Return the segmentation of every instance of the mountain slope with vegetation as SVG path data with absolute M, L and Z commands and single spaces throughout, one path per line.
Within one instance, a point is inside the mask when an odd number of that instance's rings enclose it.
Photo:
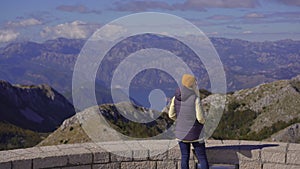
M 38 133 L 30 130 L 24 129 L 8 123 L 2 122 L 0 122 L 0 150 L 4 150 L 20 148 L 24 148 L 31 147 L 36 145 L 40 142 L 47 137 L 48 134 L 46 133 Z
M 48 85 L 13 85 L 6 81 L 0 80 L 0 150 L 9 149 L 31 147 L 43 140 L 47 135 L 61 125 L 65 119 L 75 114 L 74 106 L 65 98 Z
M 296 123 L 289 126 L 282 130 L 271 135 L 271 137 L 265 140 L 271 141 L 284 142 L 300 143 L 300 123 Z
M 300 122 L 300 75 L 290 80 L 282 80 L 270 83 L 260 85 L 254 88 L 237 91 L 227 96 L 227 106 L 219 125 L 212 138 L 221 139 L 250 139 L 261 140 L 270 138 L 271 135 L 292 125 Z
M 132 115 L 132 117 L 136 117 L 139 119 L 146 116 L 152 116 L 156 113 L 160 113 L 155 111 L 136 106 L 131 103 L 122 102 L 115 105 L 111 104 L 105 104 L 98 106 L 88 108 L 68 119 L 54 132 L 39 144 L 40 146 L 51 145 L 63 144 L 70 143 L 78 143 L 94 141 L 115 141 L 123 139 L 132 139 L 130 138 L 146 139 L 150 137 L 155 136 L 161 133 L 166 129 L 167 129 L 173 124 L 172 120 L 168 118 L 166 114 L 163 114 L 155 120 L 151 122 L 147 123 L 140 123 L 131 121 L 124 117 L 124 115 Z M 101 112 L 101 116 L 97 115 Z
M 217 128 L 212 136 L 212 139 L 230 139 L 263 140 L 267 139 L 276 141 L 299 142 L 300 139 L 299 134 L 292 135 L 285 131 L 300 122 L 300 75 L 290 80 L 284 80 L 263 84 L 256 87 L 242 90 L 227 94 L 227 101 L 225 111 Z M 96 128 L 100 131 L 107 131 L 109 133 L 117 131 L 127 136 L 145 138 L 156 135 L 164 130 L 174 123 L 164 113 L 152 124 L 137 124 L 130 121 L 117 113 L 115 105 L 110 104 L 106 104 L 93 109 L 87 109 L 66 120 L 63 125 L 46 139 L 42 141 L 40 145 L 49 145 L 67 143 L 71 143 L 91 141 L 82 126 L 84 124 L 77 119 L 83 119 L 90 114 L 95 114 L 99 110 L 111 127 L 107 128 Z M 208 110 L 210 101 L 217 97 L 215 94 L 211 94 L 202 90 L 203 105 L 205 110 Z M 113 140 L 117 140 L 123 138 L 118 134 L 109 137 L 104 132 L 100 132 L 99 137 Z M 141 113 L 149 113 L 146 109 L 142 108 L 136 107 Z M 294 126 L 295 131 L 298 131 L 298 127 Z M 120 106 L 127 107 L 124 104 Z M 127 113 L 130 113 L 127 108 Z
M 50 132 L 54 130 L 61 125 L 61 124 L 66 118 L 70 117 L 75 114 L 75 110 L 72 104 L 60 94 L 48 85 L 13 85 L 5 81 L 0 81 L 0 121 L 9 123 L 25 129 L 28 129 L 39 132 Z

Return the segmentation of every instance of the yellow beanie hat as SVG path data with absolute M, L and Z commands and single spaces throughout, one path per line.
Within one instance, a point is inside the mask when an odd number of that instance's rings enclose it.
M 196 80 L 196 78 L 192 75 L 188 74 L 184 74 L 182 77 L 182 85 L 188 88 L 192 88 Z

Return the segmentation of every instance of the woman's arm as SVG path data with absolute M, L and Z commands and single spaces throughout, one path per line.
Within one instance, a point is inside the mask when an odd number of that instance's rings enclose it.
M 204 112 L 201 104 L 200 97 L 197 97 L 195 101 L 196 111 L 196 117 L 199 123 L 204 124 L 205 122 Z
M 168 113 L 169 118 L 175 121 L 176 119 L 175 103 L 175 97 L 173 97 L 171 101 L 171 102 Z

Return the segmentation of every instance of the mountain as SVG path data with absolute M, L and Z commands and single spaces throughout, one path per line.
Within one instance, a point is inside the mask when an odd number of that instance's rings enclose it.
M 0 122 L 8 123 L 22 128 L 27 129 L 38 132 L 50 132 L 54 130 L 61 125 L 61 124 L 65 119 L 70 117 L 75 114 L 75 110 L 72 104 L 62 95 L 48 85 L 13 85 L 6 81 L 0 80 Z
M 286 40 L 258 42 L 252 42 L 235 39 L 213 38 L 211 40 L 217 50 L 220 57 L 226 69 L 227 83 L 229 91 L 233 91 L 241 89 L 250 88 L 254 87 L 262 83 L 272 82 L 276 80 L 289 79 L 298 75 L 299 74 L 300 56 L 300 41 Z
M 295 123 L 297 124 L 293 124 L 278 132 L 271 135 L 271 137 L 266 140 L 268 141 L 285 142 L 300 143 L 300 131 L 299 127 L 300 123 Z
M 299 74 L 300 66 L 300 41 L 288 40 L 257 42 L 253 42 L 236 39 L 216 38 L 211 38 L 211 41 L 218 52 L 225 69 L 228 91 L 234 91 L 254 87 L 262 83 L 266 83 L 284 79 L 289 79 Z M 58 38 L 59 39 L 45 41 L 44 43 L 26 42 L 18 42 L 12 43 L 0 49 L 0 78 L 18 84 L 48 84 L 64 95 L 71 101 L 72 76 L 74 65 L 78 55 L 86 40 L 81 40 Z M 143 34 L 126 38 L 118 43 L 111 49 L 107 53 L 103 60 L 103 64 L 98 71 L 96 81 L 96 88 L 99 89 L 96 94 L 99 104 L 110 103 L 112 102 L 110 91 L 110 85 L 114 70 L 118 66 L 122 60 L 130 54 L 142 49 L 151 48 L 157 48 L 167 50 L 182 58 L 194 72 L 199 79 L 200 88 L 210 89 L 210 82 L 207 73 L 203 64 L 187 46 L 173 38 L 158 35 L 148 34 Z M 143 98 L 148 98 L 149 92 L 156 88 L 160 88 L 169 96 L 171 96 L 176 85 L 172 77 L 165 72 L 153 69 L 149 69 L 138 73 L 131 83 L 130 96 L 145 107 L 149 106 L 149 102 Z M 103 46 L 99 44 L 100 50 Z
M 226 105 L 225 110 L 217 128 L 211 138 L 214 139 L 234 139 L 283 141 L 299 143 L 300 104 L 300 75 L 289 80 L 282 80 L 259 85 L 253 88 L 245 89 L 226 94 Z M 119 114 L 128 113 L 137 116 L 136 111 L 142 115 L 152 113 L 147 109 L 135 106 L 133 110 L 129 103 L 121 103 L 117 105 L 121 109 L 116 109 L 116 105 L 107 104 L 87 109 L 64 121 L 63 125 L 54 132 L 47 138 L 38 145 L 48 145 L 91 141 L 88 135 L 103 141 L 126 139 L 126 136 L 131 136 L 143 138 L 156 135 L 163 132 L 174 122 L 169 119 L 165 113 L 162 113 L 158 119 L 152 123 L 143 123 L 137 124 L 125 118 Z M 211 103 L 218 95 L 201 90 L 202 96 L 202 101 L 205 112 L 208 112 Z M 94 127 L 97 121 L 101 124 L 109 123 L 110 127 L 103 125 L 97 125 L 101 127 Z M 207 114 L 208 122 L 214 119 L 213 114 Z M 97 119 L 99 111 L 105 119 Z M 124 135 L 117 134 L 115 130 L 116 130 Z M 170 135 L 171 139 L 174 136 Z
M 0 63 L 1 67 L 0 74 L 0 79 L 6 80 L 11 82 L 15 84 L 26 84 L 31 85 L 44 84 L 48 84 L 63 93 L 67 91 L 71 91 L 71 86 L 72 70 L 78 54 L 85 41 L 84 40 L 68 39 L 61 38 L 54 40 L 49 40 L 41 44 L 33 42 L 24 42 L 12 43 L 3 48 L 0 49 Z
M 148 117 L 158 116 L 159 112 L 158 112 L 137 106 L 131 103 L 124 102 L 116 104 L 105 104 L 88 108 L 68 119 L 66 119 L 60 127 L 46 138 L 46 139 L 39 143 L 39 146 L 54 145 L 60 144 L 89 142 L 93 140 L 94 141 L 115 141 L 125 139 L 130 139 L 130 137 L 145 139 L 149 137 L 155 136 L 162 132 L 173 124 L 172 120 L 169 119 L 166 114 L 163 114 L 153 121 L 146 123 L 140 123 L 131 121 L 127 119 L 129 117 L 139 119 L 145 119 Z M 101 112 L 101 116 L 97 115 Z M 127 118 L 123 117 L 126 116 Z
M 282 80 L 259 85 L 253 88 L 240 90 L 227 95 L 227 105 L 218 127 L 213 136 L 213 138 L 226 139 L 254 139 L 261 140 L 271 138 L 271 135 L 276 133 L 292 125 L 300 122 L 300 75 L 290 80 Z M 210 95 L 206 99 L 213 99 L 214 95 Z
M 47 137 L 48 134 L 46 133 L 40 133 L 36 132 L 26 129 L 21 128 L 17 126 L 4 122 L 0 122 L 0 151 L 5 150 L 11 149 L 22 148 L 32 147 L 36 145 L 40 142 Z

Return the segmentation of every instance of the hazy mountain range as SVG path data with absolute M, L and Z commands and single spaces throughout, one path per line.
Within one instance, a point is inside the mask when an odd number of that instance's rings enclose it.
M 59 38 L 42 43 L 26 42 L 18 42 L 12 43 L 0 49 L 0 101 L 1 149 L 32 146 L 36 144 L 51 132 L 57 129 L 43 144 L 53 144 L 89 141 L 77 117 L 85 117 L 87 110 L 75 115 L 71 94 L 73 69 L 78 55 L 86 40 Z M 227 99 L 227 107 L 220 124 L 213 137 L 217 139 L 271 139 L 281 141 L 299 142 L 299 103 L 299 95 L 300 87 L 299 83 L 300 65 L 300 41 L 289 40 L 258 42 L 252 42 L 236 39 L 210 38 L 218 52 L 225 69 L 228 90 Z M 147 34 L 127 38 L 116 45 L 107 53 L 103 62 L 105 66 L 99 68 L 96 81 L 96 96 L 100 107 L 95 107 L 104 111 L 105 116 L 115 129 L 119 130 L 125 134 L 143 137 L 148 134 L 155 135 L 173 122 L 164 115 L 151 124 L 142 124 L 133 123 L 121 117 L 115 110 L 114 105 L 110 104 L 112 100 L 109 88 L 113 71 L 124 58 L 130 54 L 141 49 L 152 48 L 164 49 L 175 53 L 180 57 L 192 68 L 199 79 L 200 87 L 210 90 L 210 84 L 208 76 L 204 66 L 199 59 L 184 60 L 185 56 L 195 55 L 189 48 L 177 40 L 167 37 Z M 147 99 L 150 91 L 155 88 L 159 88 L 165 91 L 168 97 L 172 95 L 175 87 L 173 79 L 164 72 L 151 69 L 139 73 L 131 84 L 130 98 L 140 105 L 147 107 L 149 102 Z M 214 95 L 206 92 L 204 102 L 207 106 Z M 145 113 L 150 112 L 145 108 L 136 106 L 136 109 Z M 124 108 L 130 113 L 130 109 L 125 103 Z M 95 108 L 88 108 L 88 112 L 94 112 Z M 139 131 L 131 130 L 138 127 Z
M 218 52 L 225 69 L 228 91 L 233 91 L 253 87 L 262 83 L 270 82 L 283 79 L 289 79 L 299 74 L 300 66 L 300 41 L 287 40 L 258 42 L 251 42 L 237 39 L 211 38 L 211 40 Z M 0 49 L 0 78 L 15 84 L 48 84 L 67 97 L 71 102 L 72 71 L 78 55 L 86 40 L 67 39 L 59 38 L 54 40 L 50 40 L 40 44 L 32 42 L 20 42 L 12 43 Z M 97 75 L 96 86 L 98 95 L 97 99 L 100 104 L 111 102 L 110 93 L 105 92 L 109 88 L 113 71 L 116 68 L 123 58 L 136 51 L 150 47 L 168 50 L 176 54 L 183 59 L 187 56 L 195 55 L 189 48 L 177 40 L 167 37 L 150 34 L 144 34 L 127 38 L 116 45 L 107 53 L 103 62 L 105 66 L 100 67 Z M 173 91 L 174 82 L 171 77 L 164 72 L 155 70 L 147 70 L 140 73 L 132 82 L 132 99 L 140 100 L 149 94 L 149 91 L 154 88 L 159 87 L 166 90 L 167 95 L 171 95 Z M 204 66 L 200 60 L 189 59 L 184 61 L 196 72 L 194 72 L 199 78 L 199 83 L 201 88 L 210 89 L 210 84 L 209 79 Z M 134 92 L 141 93 L 141 90 L 146 91 L 140 98 L 138 95 L 134 96 Z

